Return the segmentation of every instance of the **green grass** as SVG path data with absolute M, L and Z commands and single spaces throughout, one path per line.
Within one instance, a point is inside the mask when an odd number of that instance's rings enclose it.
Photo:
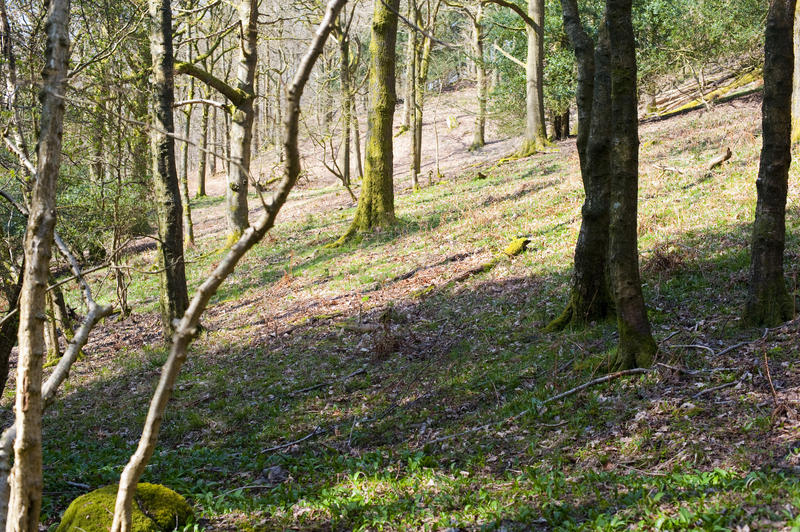
M 437 529 L 504 530 L 723 530 L 746 524 L 753 528 L 800 526 L 800 483 L 779 464 L 786 456 L 791 425 L 772 422 L 767 388 L 752 361 L 761 353 L 735 352 L 719 361 L 701 350 L 673 346 L 700 342 L 718 348 L 762 335 L 739 327 L 736 320 L 746 293 L 749 229 L 753 213 L 759 137 L 756 105 L 685 116 L 642 127 L 640 226 L 643 280 L 656 339 L 679 333 L 659 354 L 660 361 L 699 370 L 734 367 L 689 379 L 656 374 L 615 381 L 542 407 L 542 400 L 597 376 L 615 348 L 614 323 L 551 335 L 540 329 L 562 310 L 569 284 L 571 257 L 580 222 L 581 186 L 574 150 L 564 143 L 560 151 L 497 166 L 488 164 L 397 199 L 398 226 L 334 249 L 324 248 L 344 232 L 354 209 L 337 210 L 326 203 L 338 189 L 302 190 L 303 210 L 280 224 L 246 259 L 217 295 L 204 321 L 207 329 L 194 345 L 165 418 L 159 447 L 142 480 L 166 484 L 187 497 L 201 517 L 197 528 L 377 530 Z M 91 354 L 73 370 L 73 380 L 47 417 L 45 432 L 45 519 L 51 524 L 80 490 L 67 482 L 97 486 L 116 481 L 137 440 L 165 350 L 135 345 Z M 798 379 L 796 336 L 777 332 L 769 338 L 774 377 L 790 388 Z M 195 289 L 218 260 L 223 234 L 214 234 L 189 252 L 189 284 Z M 458 273 L 488 260 L 519 235 L 531 238 L 529 251 L 458 283 L 448 282 Z M 129 293 L 138 313 L 156 308 L 157 277 L 135 273 Z M 734 159 L 709 176 L 702 168 L 724 140 L 733 147 Z M 743 386 L 692 399 L 697 390 L 742 379 L 745 371 L 752 373 Z M 787 250 L 796 250 L 800 211 L 790 203 Z M 286 482 L 271 485 L 265 472 L 278 465 L 290 475 Z M 389 320 L 389 333 L 358 331 L 359 324 L 381 324 Z M 430 441 L 486 424 L 490 427 L 434 444 Z M 137 270 L 147 270 L 151 254 L 130 258 Z M 217 211 L 221 202 L 207 197 L 196 208 Z M 796 254 L 786 263 L 790 279 L 796 275 Z M 421 267 L 411 279 L 392 282 L 395 277 Z M 264 451 L 316 433 L 300 444 Z M 795 167 L 789 196 L 797 197 Z M 661 170 L 654 163 L 681 169 L 683 173 Z M 106 287 L 100 297 L 110 301 L 114 289 Z M 465 257 L 442 264 L 442 259 L 460 253 Z M 475 181 L 478 169 L 489 177 Z

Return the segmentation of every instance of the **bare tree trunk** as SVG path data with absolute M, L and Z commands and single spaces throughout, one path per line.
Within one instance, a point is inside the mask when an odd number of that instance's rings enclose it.
M 199 288 L 176 330 L 168 359 L 164 365 L 158 385 L 154 393 L 138 446 L 122 473 L 118 489 L 111 532 L 131 532 L 131 510 L 136 487 L 147 463 L 155 450 L 162 420 L 178 374 L 186 359 L 188 347 L 196 334 L 200 318 L 209 301 L 246 252 L 262 239 L 272 226 L 279 211 L 285 202 L 300 173 L 300 159 L 297 140 L 299 127 L 300 103 L 304 86 L 331 30 L 331 26 L 346 0 L 333 0 L 328 5 L 325 15 L 309 48 L 302 60 L 288 94 L 288 114 L 284 141 L 287 157 L 283 179 L 277 193 L 265 207 L 265 211 L 254 226 L 248 228 L 232 246 L 214 271 Z
M 188 104 L 184 114 L 185 118 L 184 141 L 182 146 L 183 162 L 180 183 L 180 191 L 182 207 L 182 218 L 185 232 L 186 246 L 195 246 L 194 238 L 188 182 L 189 162 L 189 141 L 191 133 L 191 118 L 193 106 Z M 187 97 L 190 100 L 194 98 L 195 84 L 194 78 L 190 78 L 189 83 L 189 89 Z
M 405 82 L 403 86 L 403 107 L 402 114 L 403 120 L 400 126 L 404 129 L 410 129 L 411 125 L 412 114 L 411 96 L 416 76 L 415 70 L 416 58 L 416 30 L 410 28 L 408 34 L 405 55 L 406 66 L 405 71 Z M 408 17 L 413 20 L 413 14 L 412 5 L 416 0 L 411 0 L 408 4 Z
M 226 201 L 228 217 L 228 245 L 236 242 L 244 230 L 249 226 L 247 197 L 250 168 L 254 96 L 254 80 L 257 63 L 257 32 L 258 4 L 257 0 L 241 0 L 238 6 L 239 17 L 242 25 L 242 38 L 239 48 L 240 53 L 236 68 L 237 90 L 241 98 L 233 111 L 230 135 L 231 139 L 231 161 L 226 192 Z
M 0 330 L 0 394 L 5 390 L 8 377 L 10 356 L 14 346 L 17 344 L 17 340 L 19 323 L 19 298 L 21 293 L 23 277 L 22 272 L 18 276 L 17 282 L 9 292 L 7 298 L 9 305 L 9 311 L 4 317 Z M 22 269 L 24 272 L 24 263 Z
M 353 121 L 352 120 L 353 128 L 354 142 L 355 156 L 357 163 L 359 181 L 364 178 L 361 149 L 361 140 L 358 115 L 356 108 L 356 99 L 354 94 L 351 100 Z
M 220 149 L 218 134 L 218 114 L 217 109 L 215 106 L 211 111 L 211 134 L 212 138 L 213 154 L 210 159 L 210 174 L 211 176 L 215 175 L 218 170 L 218 156 Z
M 609 219 L 611 96 L 607 32 L 603 22 L 596 47 L 588 35 L 580 19 L 577 0 L 562 0 L 562 11 L 565 29 L 570 39 L 576 58 L 578 69 L 577 86 L 578 128 L 577 145 L 585 196 L 581 212 L 582 220 L 574 255 L 574 270 L 568 303 L 561 315 L 548 326 L 548 330 L 560 330 L 569 326 L 579 327 L 608 318 L 614 309 L 606 275 L 608 261 Z
M 198 175 L 198 184 L 196 197 L 206 197 L 206 175 L 208 167 L 208 162 L 209 158 L 208 151 L 209 121 L 209 105 L 203 105 L 201 119 L 201 149 L 199 154 Z M 208 92 L 207 88 L 204 93 Z
M 152 119 L 155 127 L 150 130 L 152 157 L 152 168 L 158 225 L 159 242 L 157 243 L 160 274 L 160 298 L 161 316 L 164 339 L 167 343 L 174 333 L 174 320 L 182 316 L 188 303 L 183 247 L 182 207 L 175 162 L 173 110 L 174 96 L 174 78 L 172 36 L 172 18 L 169 0 L 149 0 L 150 32 L 150 42 L 153 68 L 152 73 L 153 106 Z
M 487 84 L 486 67 L 484 59 L 483 9 L 484 3 L 479 3 L 476 15 L 472 18 L 473 26 L 473 50 L 476 60 L 476 82 L 478 94 L 478 112 L 475 119 L 473 139 L 470 150 L 479 149 L 485 145 L 485 131 L 487 100 Z
M 340 64 L 340 73 L 342 116 L 342 123 L 341 127 L 342 134 L 341 161 L 340 165 L 342 173 L 342 180 L 345 187 L 349 187 L 351 182 L 350 171 L 350 143 L 351 139 L 350 134 L 352 99 L 350 79 L 350 71 L 349 36 L 343 28 L 339 36 Z M 345 28 L 347 25 L 343 15 L 341 15 L 340 27 Z
M 528 0 L 528 14 L 537 27 L 532 27 L 526 23 L 526 29 L 528 40 L 528 48 L 526 64 L 526 128 L 523 144 L 518 153 L 521 158 L 541 150 L 547 143 L 545 124 L 543 83 L 544 69 L 544 0 Z
M 387 226 L 395 223 L 393 180 L 393 142 L 392 130 L 393 116 L 396 103 L 395 84 L 395 48 L 398 18 L 399 0 L 373 0 L 374 9 L 370 49 L 375 51 L 370 57 L 368 126 L 366 147 L 364 180 L 355 217 L 347 233 L 341 238 L 340 243 L 359 231 L 369 231 L 376 227 Z
M 418 176 L 420 168 L 420 155 L 418 151 L 420 147 L 417 142 L 418 121 L 419 115 L 417 111 L 418 105 L 417 99 L 418 95 L 418 77 L 417 70 L 419 63 L 419 58 L 420 50 L 417 32 L 412 30 L 409 37 L 409 50 L 411 54 L 409 65 L 409 88 L 407 92 L 410 112 L 410 124 L 411 134 L 409 139 L 411 147 L 410 168 L 409 174 L 413 190 L 419 190 L 419 184 Z M 419 17 L 417 0 L 409 0 L 409 10 L 412 22 L 413 20 L 416 25 L 419 21 Z
M 612 132 L 611 147 L 611 178 L 609 248 L 610 275 L 617 311 L 619 342 L 615 360 L 613 364 L 615 369 L 626 369 L 636 367 L 649 367 L 652 363 L 657 347 L 653 339 L 643 296 L 639 271 L 637 227 L 638 177 L 638 105 L 636 51 L 632 20 L 632 0 L 607 0 L 606 25 L 608 29 L 610 56 Z
M 41 318 L 45 313 L 45 292 L 48 278 L 56 210 L 55 201 L 57 177 L 59 173 L 63 130 L 64 100 L 64 88 L 69 59 L 69 24 L 70 0 L 50 0 L 48 7 L 46 30 L 47 37 L 42 88 L 40 93 L 41 109 L 39 140 L 37 151 L 37 175 L 33 183 L 25 241 L 25 269 L 20 301 L 19 351 L 15 407 L 17 436 L 14 447 L 14 464 L 9 481 L 10 493 L 6 531 L 38 532 L 42 500 L 42 451 L 41 420 L 43 408 L 42 395 L 42 371 L 44 352 L 44 324 Z
M 792 40 L 793 25 L 796 0 L 770 0 L 765 36 L 764 93 L 762 112 L 763 145 L 761 152 L 759 173 L 757 181 L 757 202 L 751 248 L 750 287 L 744 315 L 746 321 L 752 325 L 773 326 L 788 320 L 794 316 L 794 303 L 787 291 L 784 277 L 783 260 L 785 244 L 785 218 L 789 169 L 791 162 L 791 111 L 792 83 L 794 62 Z
M 800 142 L 800 11 L 795 6 L 795 14 L 793 34 L 794 62 L 793 60 L 793 84 L 791 108 L 791 112 L 792 122 L 791 127 L 792 131 L 791 136 L 792 143 Z

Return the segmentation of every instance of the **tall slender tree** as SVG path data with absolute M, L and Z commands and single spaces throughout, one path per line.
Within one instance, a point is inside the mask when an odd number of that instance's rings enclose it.
M 169 0 L 149 0 L 150 42 L 152 61 L 152 118 L 153 126 L 150 130 L 153 176 L 159 239 L 157 244 L 161 286 L 160 295 L 161 317 L 165 341 L 169 341 L 174 331 L 174 321 L 182 316 L 188 304 L 183 245 L 182 205 L 176 168 L 175 155 L 173 110 L 174 96 L 174 81 L 171 8 Z
M 638 104 L 636 50 L 632 21 L 632 0 L 606 0 L 606 25 L 609 42 L 609 65 L 611 85 L 611 164 L 609 251 L 609 265 L 611 284 L 616 305 L 619 338 L 617 353 L 613 364 L 614 368 L 650 367 L 657 348 L 653 339 L 642 292 L 639 267 L 637 226 L 638 180 Z
M 20 299 L 19 336 L 19 349 L 15 406 L 17 436 L 14 447 L 14 464 L 9 481 L 10 493 L 6 530 L 25 532 L 38 532 L 42 498 L 42 369 L 45 352 L 44 331 L 45 300 L 56 215 L 56 183 L 60 167 L 65 104 L 64 93 L 69 57 L 70 40 L 68 26 L 70 11 L 70 0 L 50 0 L 48 7 L 46 30 L 47 40 L 40 98 L 41 110 L 36 172 L 30 196 L 29 212 L 25 240 L 25 269 Z
M 394 206 L 393 173 L 393 139 L 392 134 L 393 116 L 396 104 L 395 81 L 395 68 L 396 56 L 395 52 L 398 18 L 399 0 L 374 0 L 374 5 L 370 47 L 368 127 L 363 184 L 355 217 L 348 231 L 338 242 L 342 242 L 360 231 L 368 231 L 378 227 L 390 226 L 396 222 Z
M 174 64 L 177 72 L 190 75 L 207 84 L 219 92 L 231 102 L 230 112 L 230 141 L 226 194 L 226 217 L 228 228 L 227 245 L 234 244 L 249 225 L 248 204 L 247 197 L 250 175 L 251 148 L 255 98 L 254 83 L 258 60 L 257 46 L 258 42 L 258 2 L 254 0 L 240 0 L 237 7 L 241 29 L 240 34 L 239 53 L 235 67 L 236 81 L 235 86 L 227 83 L 202 67 L 198 62 L 181 62 Z
M 785 217 L 788 183 L 788 173 L 791 160 L 791 104 L 794 61 L 792 38 L 796 0 L 770 0 L 765 36 L 764 91 L 762 111 L 762 146 L 758 178 L 756 182 L 757 200 L 751 247 L 750 286 L 744 314 L 745 320 L 753 325 L 772 326 L 792 318 L 794 314 L 794 303 L 787 291 L 784 277 L 783 258 L 785 243 Z
M 585 197 L 581 212 L 582 220 L 574 255 L 574 270 L 569 300 L 563 313 L 548 326 L 548 330 L 559 330 L 569 326 L 582 326 L 593 321 L 605 319 L 613 312 L 613 305 L 607 277 L 609 230 L 611 89 L 609 66 L 608 36 L 605 24 L 601 25 L 597 45 L 593 42 L 581 21 L 577 0 L 562 0 L 562 11 L 565 29 L 573 47 L 578 67 L 577 86 L 578 129 L 577 144 Z
M 526 126 L 522 144 L 516 155 L 518 157 L 526 157 L 542 149 L 548 142 L 546 136 L 544 106 L 544 27 L 545 6 L 544 0 L 528 0 L 527 10 L 523 9 L 511 0 L 484 0 L 485 3 L 492 3 L 510 9 L 520 17 L 525 23 L 528 45 L 526 64 Z

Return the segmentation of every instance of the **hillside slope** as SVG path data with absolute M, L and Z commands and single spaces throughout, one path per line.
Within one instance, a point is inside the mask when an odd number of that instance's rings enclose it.
M 204 317 L 206 330 L 193 347 L 165 421 L 159 450 L 142 480 L 163 483 L 187 496 L 202 516 L 199 526 L 211 530 L 533 529 L 716 528 L 785 529 L 800 525 L 800 480 L 798 321 L 769 331 L 742 329 L 737 318 L 746 293 L 749 228 L 753 215 L 760 134 L 760 101 L 750 97 L 641 127 L 640 241 L 645 292 L 660 349 L 657 370 L 647 375 L 621 378 L 543 405 L 543 401 L 599 376 L 615 342 L 613 324 L 547 335 L 540 329 L 561 310 L 567 291 L 582 196 L 574 140 L 559 143 L 552 152 L 501 164 L 495 162 L 505 150 L 489 150 L 472 161 L 450 158 L 446 178 L 414 194 L 399 185 L 397 228 L 333 250 L 323 247 L 345 231 L 354 209 L 342 189 L 310 182 L 295 195 L 274 232 L 245 260 Z M 47 513 L 53 523 L 72 497 L 115 480 L 135 444 L 164 352 L 158 343 L 154 306 L 158 280 L 144 273 L 151 259 L 146 254 L 132 258 L 134 308 L 144 309 L 121 323 L 106 323 L 96 334 L 45 424 Z M 189 282 L 195 287 L 219 259 L 221 201 L 213 197 L 197 203 L 199 247 L 190 251 Z M 791 175 L 787 259 L 789 279 L 797 278 L 798 222 L 797 168 Z M 532 239 L 528 252 L 482 269 L 512 239 L 524 235 Z M 706 163 L 728 146 L 734 158 L 711 173 Z

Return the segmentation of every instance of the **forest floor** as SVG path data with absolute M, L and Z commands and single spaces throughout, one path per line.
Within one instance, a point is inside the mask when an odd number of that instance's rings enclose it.
M 439 115 L 444 178 L 413 192 L 406 185 L 407 135 L 399 137 L 397 227 L 333 249 L 325 248 L 345 231 L 354 211 L 349 195 L 328 179 L 305 181 L 266 240 L 251 252 L 221 289 L 203 319 L 206 330 L 194 344 L 166 416 L 158 448 L 142 480 L 164 484 L 187 496 L 197 513 L 194 529 L 221 530 L 613 530 L 630 529 L 787 530 L 800 526 L 800 320 L 767 331 L 743 328 L 738 319 L 747 291 L 749 228 L 753 217 L 760 136 L 760 103 L 758 95 L 641 126 L 640 244 L 643 284 L 659 352 L 655 370 L 648 374 L 621 378 L 545 404 L 545 400 L 602 375 L 616 342 L 613 322 L 549 335 L 541 330 L 565 305 L 583 195 L 574 140 L 557 143 L 550 152 L 500 164 L 517 140 L 509 138 L 473 155 L 466 152 L 471 118 L 449 131 L 443 122 L 460 108 L 457 92 Z M 155 276 L 135 273 L 129 290 L 136 314 L 98 329 L 45 422 L 45 522 L 54 524 L 72 497 L 116 481 L 137 440 L 165 352 L 157 330 Z M 222 199 L 210 196 L 195 203 L 199 245 L 189 251 L 188 280 L 193 290 L 220 259 Z M 796 294 L 800 214 L 796 163 L 792 168 L 788 210 L 787 271 Z M 480 270 L 519 235 L 531 238 L 527 252 Z M 705 167 L 725 146 L 733 151 L 732 159 L 712 172 Z M 152 252 L 129 257 L 134 272 L 151 268 Z M 13 392 L 7 390 L 1 406 L 8 412 Z M 108 280 L 100 294 L 112 299 L 113 288 Z

